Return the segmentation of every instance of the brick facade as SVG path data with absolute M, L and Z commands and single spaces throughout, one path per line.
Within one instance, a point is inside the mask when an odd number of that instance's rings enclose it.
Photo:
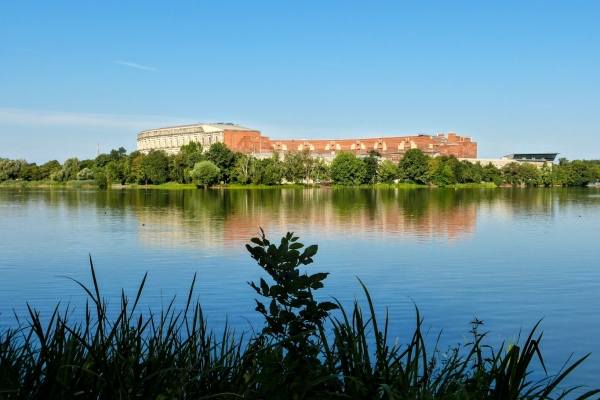
M 229 123 L 210 124 L 210 123 L 154 129 L 138 133 L 138 150 L 146 153 L 153 149 L 166 151 L 167 153 L 176 154 L 181 146 L 193 142 L 197 142 L 201 144 L 207 149 L 216 142 L 222 142 L 233 151 L 237 152 L 259 154 L 270 153 L 276 151 L 280 153 L 294 152 L 307 150 L 312 154 L 320 154 L 324 156 L 334 156 L 341 151 L 352 152 L 358 155 L 367 155 L 371 149 L 381 153 L 383 157 L 398 160 L 407 150 L 417 148 L 429 155 L 434 156 L 454 155 L 458 158 L 477 158 L 477 143 L 473 142 L 469 136 L 460 136 L 453 132 L 447 134 L 385 137 L 377 138 L 296 140 L 272 140 L 268 137 L 262 136 L 260 131 L 242 127 Z
M 447 135 L 441 134 L 434 136 L 426 135 L 373 138 L 327 140 L 322 139 L 314 140 L 270 140 L 271 148 L 281 153 L 292 151 L 300 151 L 307 149 L 314 154 L 330 154 L 334 155 L 342 151 L 358 154 L 367 154 L 371 150 L 375 150 L 382 154 L 385 158 L 398 159 L 408 150 L 412 148 L 417 148 L 430 155 L 453 155 L 459 158 L 477 158 L 477 143 L 472 141 L 470 137 L 464 136 L 459 136 L 453 133 Z

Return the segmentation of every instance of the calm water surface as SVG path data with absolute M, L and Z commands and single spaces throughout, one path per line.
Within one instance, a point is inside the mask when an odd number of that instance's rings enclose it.
M 245 282 L 264 276 L 243 247 L 263 227 L 270 239 L 278 239 L 287 231 L 294 231 L 304 244 L 319 244 L 319 252 L 309 270 L 331 272 L 320 297 L 334 296 L 349 307 L 355 299 L 364 300 L 357 276 L 366 284 L 382 317 L 387 306 L 392 320 L 391 335 L 407 343 L 414 327 L 416 303 L 433 343 L 442 329 L 442 347 L 465 343 L 474 316 L 484 321 L 484 330 L 489 331 L 489 343 L 515 342 L 521 327 L 526 334 L 541 317 L 544 334 L 542 349 L 549 372 L 557 372 L 572 352 L 576 358 L 593 351 L 591 358 L 579 369 L 576 382 L 600 387 L 600 361 L 600 239 L 600 190 L 591 188 L 383 190 L 356 189 L 274 190 L 97 190 L 13 189 L 1 188 L 0 195 L 0 326 L 15 326 L 14 313 L 26 317 L 26 302 L 47 315 L 59 302 L 76 306 L 75 319 L 83 309 L 86 294 L 66 276 L 90 286 L 89 255 L 93 259 L 102 291 L 116 311 L 122 287 L 132 298 L 145 272 L 149 272 L 142 307 L 157 310 L 177 295 L 176 306 L 185 302 L 193 275 L 198 274 L 195 296 L 199 298 L 210 321 L 217 326 L 227 319 L 240 331 L 260 326 L 261 320 L 254 310 L 254 292 Z

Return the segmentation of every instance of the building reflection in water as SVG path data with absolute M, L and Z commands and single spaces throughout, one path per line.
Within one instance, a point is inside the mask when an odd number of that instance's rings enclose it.
M 294 230 L 298 235 L 322 238 L 333 237 L 368 237 L 375 240 L 421 240 L 444 239 L 451 243 L 467 238 L 475 232 L 478 198 L 464 200 L 464 193 L 451 190 L 428 190 L 312 189 L 300 190 L 214 190 L 191 192 L 184 192 L 181 199 L 167 202 L 161 206 L 140 207 L 136 214 L 140 226 L 139 236 L 142 243 L 148 246 L 165 246 L 171 248 L 200 248 L 206 250 L 243 250 L 243 245 L 258 234 L 260 226 L 269 234 L 278 235 Z

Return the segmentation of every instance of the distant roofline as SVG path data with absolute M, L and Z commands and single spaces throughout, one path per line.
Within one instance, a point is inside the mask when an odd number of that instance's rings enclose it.
M 163 130 L 166 129 L 187 128 L 205 126 L 210 126 L 217 127 L 225 129 L 228 127 L 236 128 L 236 130 L 258 131 L 258 130 L 241 126 L 237 124 L 221 122 L 217 123 L 207 122 L 209 123 L 201 122 L 200 123 L 192 124 L 181 125 L 162 127 L 154 128 L 141 131 L 140 133 Z

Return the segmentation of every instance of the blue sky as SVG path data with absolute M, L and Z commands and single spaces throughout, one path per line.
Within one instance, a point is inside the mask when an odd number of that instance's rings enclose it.
M 39 163 L 73 157 L 94 159 L 98 142 L 103 153 L 122 146 L 129 152 L 135 150 L 138 131 L 157 127 L 200 122 L 231 122 L 258 129 L 271 138 L 334 138 L 446 133 L 452 131 L 474 138 L 481 158 L 496 158 L 514 152 L 553 151 L 571 159 L 600 159 L 600 1 L 529 1 L 525 2 L 439 1 L 271 1 L 133 1 L 123 2 L 43 1 L 22 2 L 9 0 L 0 2 L 0 157 L 22 158 Z

